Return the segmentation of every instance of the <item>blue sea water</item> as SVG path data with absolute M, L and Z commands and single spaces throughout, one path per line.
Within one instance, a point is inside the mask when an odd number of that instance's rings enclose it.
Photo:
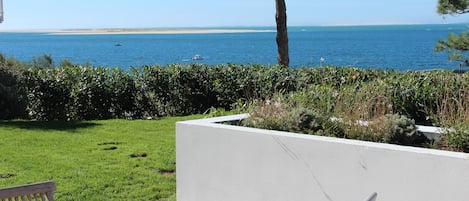
M 229 63 L 242 64 L 252 63 L 269 65 L 277 63 L 277 57 L 274 27 L 249 27 L 248 29 L 272 30 L 272 32 L 250 33 L 192 34 L 133 34 L 111 35 L 53 35 L 45 33 L 0 33 L 0 53 L 24 61 L 28 61 L 35 57 L 49 54 L 57 61 L 68 59 L 75 63 L 83 64 L 87 63 L 97 66 L 107 66 L 125 68 L 130 66 L 137 67 L 145 65 L 163 65 L 175 63 L 183 64 L 188 63 L 225 64 Z M 437 40 L 446 38 L 450 32 L 458 33 L 468 28 L 463 24 L 449 24 L 447 25 L 406 25 L 372 26 L 303 27 L 289 27 L 289 40 L 290 62 L 291 66 L 296 67 L 304 66 L 311 67 L 320 65 L 320 57 L 324 58 L 322 65 L 351 66 L 369 68 L 388 68 L 400 70 L 457 69 L 457 62 L 448 62 L 446 53 L 434 53 L 433 49 Z M 202 55 L 204 59 L 196 61 L 190 59 L 197 54 Z M 114 46 L 121 43 L 123 46 Z

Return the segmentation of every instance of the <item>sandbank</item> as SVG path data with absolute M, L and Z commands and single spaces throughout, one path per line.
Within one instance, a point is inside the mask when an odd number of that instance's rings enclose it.
M 193 28 L 176 28 L 172 29 L 168 28 L 169 29 L 74 29 L 52 30 L 4 30 L 0 31 L 1 32 L 10 32 L 33 33 L 44 33 L 58 35 L 102 35 L 125 34 L 200 34 L 223 33 L 246 33 L 269 32 L 274 32 L 274 30 L 270 30 L 246 29 L 226 29 L 218 28 L 220 29 L 199 28 L 201 29 Z

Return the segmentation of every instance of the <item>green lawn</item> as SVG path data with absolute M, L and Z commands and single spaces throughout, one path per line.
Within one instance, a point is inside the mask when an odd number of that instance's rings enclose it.
M 0 121 L 0 188 L 48 180 L 53 180 L 58 185 L 54 197 L 59 201 L 94 200 L 98 201 L 109 200 L 175 200 L 176 185 L 175 170 L 175 122 L 190 119 L 201 118 L 201 115 L 170 118 L 158 120 L 137 120 L 133 121 L 121 120 L 113 120 L 74 122 L 41 122 L 19 121 Z

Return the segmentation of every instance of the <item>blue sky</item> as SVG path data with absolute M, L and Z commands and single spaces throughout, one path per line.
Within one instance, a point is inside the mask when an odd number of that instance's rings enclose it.
M 0 25 L 0 29 L 6 30 L 11 29 L 57 29 L 80 28 L 147 28 L 182 27 L 209 27 L 232 26 L 275 26 L 274 18 L 275 6 L 274 0 L 139 0 L 4 0 L 5 21 Z M 430 24 L 469 22 L 469 16 L 449 16 L 444 19 L 436 13 L 437 0 L 309 0 L 286 0 L 287 6 L 288 24 L 292 26 L 311 25 L 347 25 L 392 24 Z

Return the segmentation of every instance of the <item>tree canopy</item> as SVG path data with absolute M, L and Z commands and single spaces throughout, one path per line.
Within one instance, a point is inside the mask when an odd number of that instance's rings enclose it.
M 440 14 L 444 15 L 451 14 L 461 14 L 468 13 L 469 11 L 468 7 L 469 5 L 469 1 L 467 0 L 438 0 L 438 8 L 437 12 Z
M 438 40 L 434 50 L 437 52 L 442 52 L 446 51 L 450 53 L 448 57 L 449 60 L 453 60 L 462 62 L 461 65 L 464 63 L 464 65 L 469 66 L 469 57 L 465 58 L 464 53 L 469 50 L 469 31 L 464 31 L 458 35 L 453 33 L 449 33 L 447 40 Z M 455 15 L 469 13 L 469 0 L 438 0 L 438 5 L 437 12 L 442 15 Z

